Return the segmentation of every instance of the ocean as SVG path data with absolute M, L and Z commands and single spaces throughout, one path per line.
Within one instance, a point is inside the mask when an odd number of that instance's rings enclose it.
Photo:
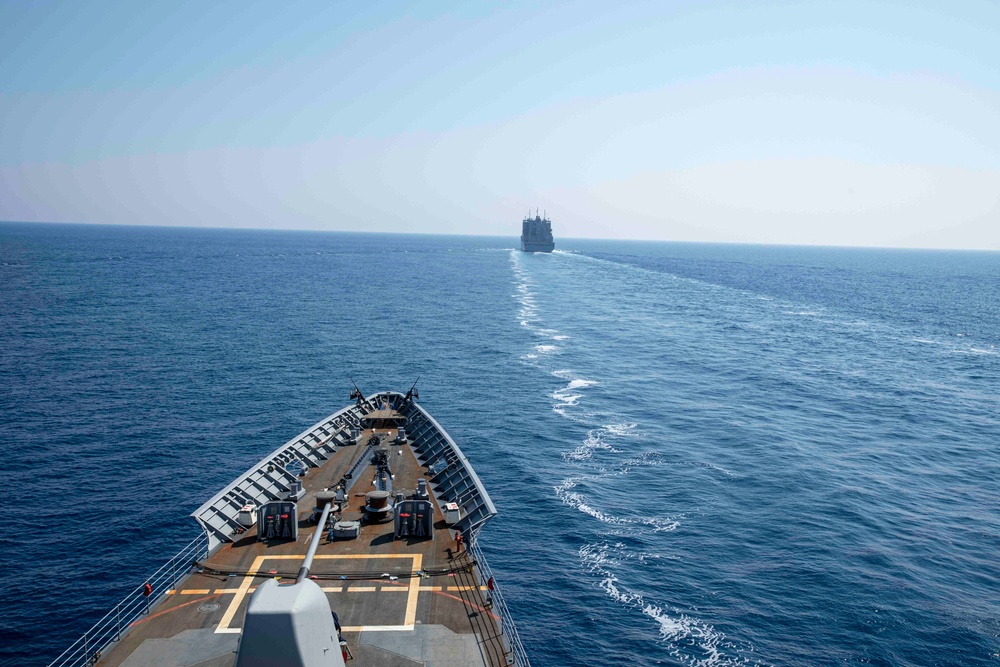
M 1000 253 L 563 240 L 552 255 L 517 253 L 514 238 L 299 232 L 2 223 L 0 231 L 0 487 L 2 495 L 0 665 L 44 665 L 198 533 L 189 513 L 266 453 L 348 402 L 351 377 L 366 392 L 407 389 L 419 376 L 421 402 L 464 448 L 500 512 L 480 536 L 533 665 L 990 665 L 1000 658 Z

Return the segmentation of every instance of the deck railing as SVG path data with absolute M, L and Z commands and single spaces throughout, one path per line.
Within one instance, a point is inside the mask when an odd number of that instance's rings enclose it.
M 122 638 L 134 623 L 150 613 L 169 591 L 175 589 L 178 582 L 191 571 L 194 562 L 207 557 L 208 540 L 206 533 L 202 533 L 179 551 L 170 561 L 144 580 L 110 611 L 52 662 L 48 667 L 85 667 L 97 664 L 102 654 L 108 647 Z M 147 582 L 152 589 L 151 594 L 145 595 Z
M 500 587 L 494 578 L 490 596 L 493 612 L 499 616 L 501 623 L 501 631 L 507 650 L 507 664 L 517 667 L 530 667 L 530 663 L 519 637 L 510 612 L 501 593 Z M 473 541 L 470 550 L 476 562 L 481 582 L 487 582 L 494 577 L 487 561 L 477 543 Z

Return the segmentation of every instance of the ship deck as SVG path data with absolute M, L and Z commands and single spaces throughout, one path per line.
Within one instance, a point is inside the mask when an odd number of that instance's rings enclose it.
M 498 616 L 492 608 L 491 594 L 478 578 L 471 554 L 458 551 L 453 531 L 447 525 L 433 493 L 434 529 L 431 538 L 393 539 L 393 523 L 363 524 L 359 538 L 330 541 L 323 535 L 310 573 L 328 597 L 332 609 L 338 614 L 352 658 L 346 664 L 356 666 L 409 667 L 419 665 L 454 667 L 477 665 L 496 667 L 509 664 Z M 97 664 L 106 667 L 139 667 L 169 665 L 173 667 L 227 667 L 235 664 L 241 626 L 252 591 L 267 578 L 294 579 L 317 527 L 307 521 L 315 502 L 312 494 L 337 484 L 365 449 L 363 444 L 341 448 L 322 466 L 311 469 L 303 479 L 304 495 L 298 503 L 299 533 L 297 541 L 258 541 L 255 527 L 215 550 L 199 571 L 182 580 L 156 607 L 133 623 L 125 636 L 110 646 Z M 415 490 L 418 478 L 427 476 L 409 445 L 388 444 L 396 490 Z M 365 492 L 371 491 L 375 468 L 368 464 L 357 473 L 342 520 L 361 520 Z M 366 443 L 374 430 L 363 431 L 359 442 Z

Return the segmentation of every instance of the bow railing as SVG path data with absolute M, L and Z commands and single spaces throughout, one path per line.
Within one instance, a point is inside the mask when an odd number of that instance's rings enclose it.
M 497 584 L 486 559 L 477 543 L 473 540 L 470 550 L 475 560 L 481 582 L 488 582 L 492 580 L 489 593 L 492 604 L 492 611 L 499 616 L 501 624 L 501 633 L 507 649 L 507 664 L 516 667 L 530 667 L 530 663 L 519 637 L 510 612 L 502 595 L 499 584 Z
M 169 592 L 174 590 L 181 579 L 190 573 L 195 562 L 207 558 L 208 542 L 207 534 L 203 532 L 159 569 L 141 582 L 122 600 L 93 626 L 74 642 L 58 657 L 48 667 L 88 667 L 96 664 L 105 650 L 120 639 L 135 625 L 164 599 Z

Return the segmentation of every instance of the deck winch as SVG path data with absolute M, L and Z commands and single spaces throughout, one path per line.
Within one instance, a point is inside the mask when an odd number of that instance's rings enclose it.
M 394 507 L 392 503 L 389 499 L 391 494 L 388 491 L 379 490 L 366 493 L 365 520 L 369 523 L 380 523 L 389 520 Z

